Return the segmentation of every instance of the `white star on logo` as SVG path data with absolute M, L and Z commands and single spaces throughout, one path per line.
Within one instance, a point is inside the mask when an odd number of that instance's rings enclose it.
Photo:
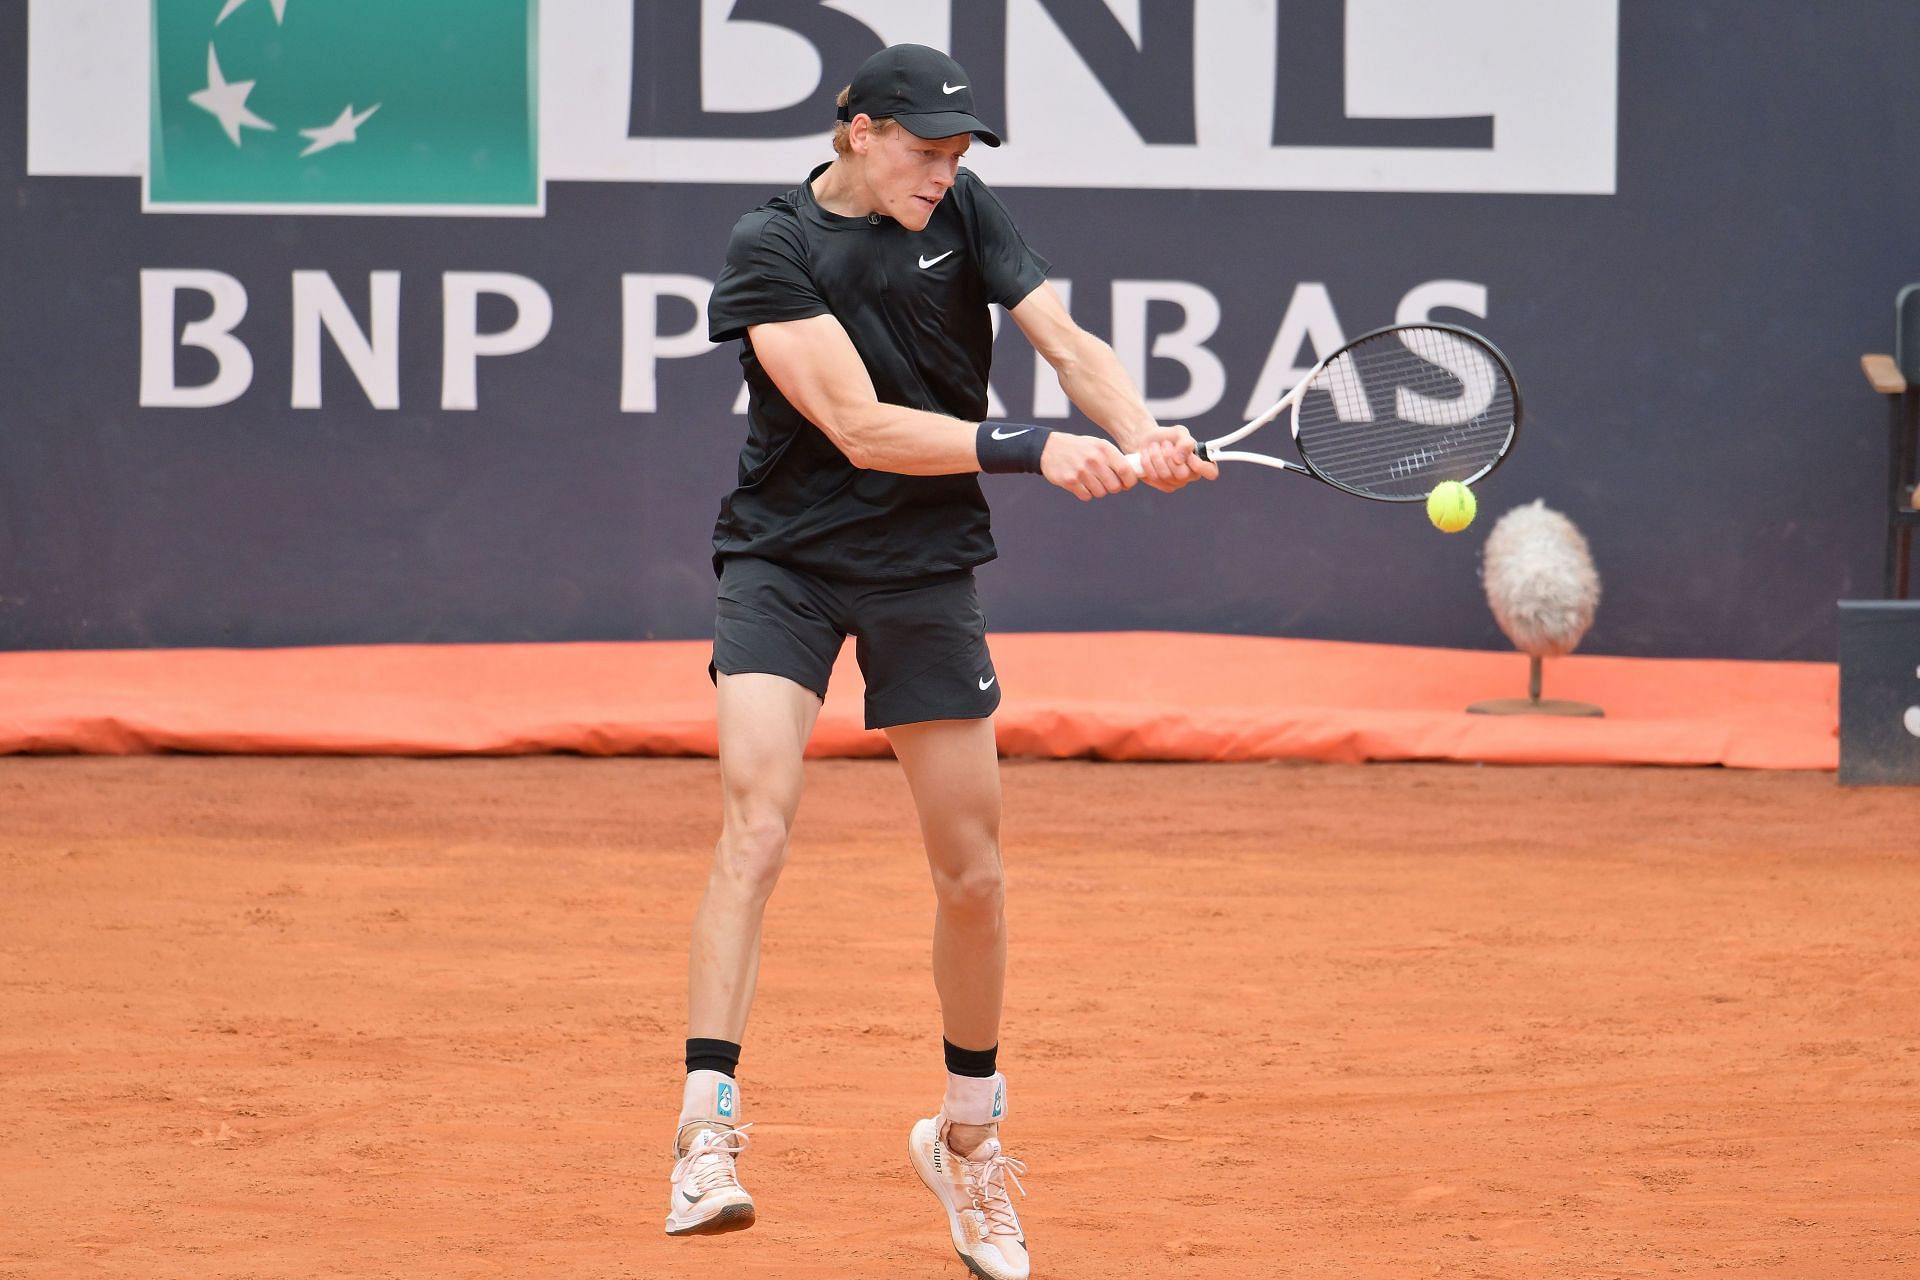
M 313 140 L 301 154 L 302 158 L 337 145 L 357 141 L 356 130 L 379 109 L 381 104 L 377 104 L 356 115 L 352 105 L 348 104 L 337 119 L 331 124 L 322 128 L 298 130 L 302 135 Z
M 208 87 L 189 95 L 189 101 L 216 116 L 235 147 L 241 145 L 240 130 L 243 126 L 270 131 L 276 128 L 244 106 L 247 98 L 256 81 L 227 82 L 221 72 L 214 47 L 210 43 L 208 51 Z
M 216 26 L 225 21 L 227 17 L 248 1 L 246 0 L 228 0 L 215 22 Z M 273 7 L 277 24 L 283 24 L 285 11 L 288 0 L 272 0 Z

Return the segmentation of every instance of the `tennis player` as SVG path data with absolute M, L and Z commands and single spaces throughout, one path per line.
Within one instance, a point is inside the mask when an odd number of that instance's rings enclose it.
M 948 55 L 921 45 L 893 45 L 866 61 L 841 96 L 831 161 L 736 223 L 709 309 L 712 341 L 740 340 L 750 419 L 735 490 L 723 501 L 714 536 L 719 586 L 712 673 L 716 684 L 724 824 L 691 941 L 687 1068 L 666 1229 L 676 1236 L 750 1226 L 755 1211 L 735 1165 L 748 1140 L 737 1069 L 757 973 L 763 911 L 782 868 L 803 779 L 802 755 L 845 636 L 854 635 L 866 687 L 865 724 L 886 731 L 915 801 L 936 895 L 932 965 L 941 1007 L 947 1084 L 940 1112 L 912 1126 L 909 1158 L 943 1205 L 955 1247 L 976 1275 L 1005 1280 L 1029 1275 L 1027 1244 L 1006 1185 L 1025 1169 L 999 1143 L 1008 1095 L 997 1062 L 1006 952 L 999 826 L 1002 802 L 992 716 L 1002 696 L 972 570 L 995 556 L 979 472 L 1030 472 L 1086 501 L 1121 492 L 1136 482 L 1121 450 L 1141 452 L 1146 483 L 1165 492 L 1216 473 L 1185 428 L 1159 426 L 1109 346 L 1076 326 L 1002 204 L 961 162 L 973 140 L 997 147 L 1000 139 L 976 116 L 967 73 Z M 988 303 L 1000 303 L 1055 371 L 1067 396 L 1113 439 L 985 420 L 992 336 Z

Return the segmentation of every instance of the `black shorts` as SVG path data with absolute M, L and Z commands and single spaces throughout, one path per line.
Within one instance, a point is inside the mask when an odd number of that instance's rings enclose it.
M 934 720 L 985 718 L 997 709 L 1001 692 L 985 639 L 985 619 L 971 570 L 901 583 L 859 583 L 833 580 L 751 557 L 730 557 L 722 563 L 711 674 L 767 673 L 790 679 L 824 698 L 833 664 L 848 633 L 857 637 L 856 656 L 866 682 L 865 723 L 869 730 Z

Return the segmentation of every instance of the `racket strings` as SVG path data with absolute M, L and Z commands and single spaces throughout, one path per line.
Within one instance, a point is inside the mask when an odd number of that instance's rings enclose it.
M 1363 342 L 1334 358 L 1316 377 L 1296 412 L 1296 438 L 1303 457 L 1327 479 L 1372 496 L 1395 498 L 1422 497 L 1441 481 L 1474 479 L 1503 455 L 1516 427 L 1514 389 L 1501 361 L 1469 338 L 1447 330 L 1400 329 Z

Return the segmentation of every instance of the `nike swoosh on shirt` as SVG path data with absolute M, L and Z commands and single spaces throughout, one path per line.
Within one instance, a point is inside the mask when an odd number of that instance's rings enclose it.
M 990 434 L 991 439 L 998 441 L 1013 438 L 1026 433 L 1034 428 L 1024 427 L 1014 431 L 1004 432 L 997 428 L 993 429 Z
M 980 691 L 984 691 L 990 688 L 997 680 L 997 675 L 988 677 L 980 678 L 978 682 Z
M 966 84 L 955 86 L 947 85 L 943 80 L 942 93 L 949 95 L 967 87 Z
M 921 269 L 926 269 L 938 263 L 951 255 L 955 250 L 949 250 L 930 258 L 923 255 L 919 257 L 918 264 Z

